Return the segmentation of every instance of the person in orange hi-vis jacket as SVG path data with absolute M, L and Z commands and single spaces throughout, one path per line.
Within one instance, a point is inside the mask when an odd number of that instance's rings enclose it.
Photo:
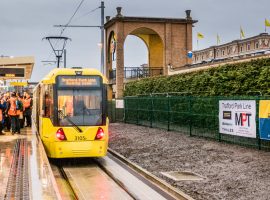
M 26 118 L 26 127 L 31 127 L 31 121 L 32 107 L 33 103 L 32 99 L 29 94 L 25 92 L 25 96 L 23 100 L 24 114 L 24 122 Z
M 20 133 L 19 120 L 19 118 L 16 105 L 17 98 L 15 93 L 12 93 L 10 98 L 8 102 L 8 115 L 10 116 L 11 120 L 11 124 L 12 134 L 14 135 L 16 133 Z
M 0 103 L 0 135 L 4 135 L 3 131 L 2 133 L 3 127 L 3 119 L 4 121 L 3 111 L 5 108 L 4 103 L 4 101 L 1 96 Z

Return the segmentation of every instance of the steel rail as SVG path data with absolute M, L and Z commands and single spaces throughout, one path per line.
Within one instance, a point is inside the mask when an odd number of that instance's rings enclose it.
M 76 194 L 76 190 L 72 187 L 72 185 L 69 180 L 68 177 L 65 172 L 63 168 L 64 167 L 57 165 L 59 166 L 57 166 L 62 177 L 66 182 L 67 185 L 71 191 L 73 196 L 74 196 L 75 200 L 79 200 L 79 197 L 77 193 Z
M 173 187 L 167 183 L 133 163 L 128 160 L 116 152 L 109 148 L 108 158 L 114 161 L 118 165 L 124 168 L 129 173 L 136 177 L 145 184 L 147 185 L 166 199 L 171 200 L 175 199 L 186 200 L 194 200 L 194 199 L 181 191 Z M 112 172 L 103 165 L 103 158 L 96 158 L 93 160 L 101 170 L 105 172 L 108 176 L 110 178 L 121 188 L 133 199 L 138 199 L 135 193 L 131 191 L 125 186 L 125 182 L 121 182 Z M 80 192 L 72 182 L 75 180 L 69 180 L 71 177 L 67 175 L 65 171 L 64 166 L 61 162 L 53 163 L 58 169 L 62 177 L 65 181 L 72 194 L 76 199 L 80 199 Z M 77 159 L 71 161 L 78 164 Z
M 194 200 L 193 198 L 181 191 L 174 187 L 173 187 L 164 181 L 152 174 L 147 171 L 134 163 L 130 161 L 121 155 L 109 148 L 108 150 L 111 155 L 116 159 L 117 159 L 122 162 L 129 167 L 138 173 L 138 174 L 143 176 L 144 177 L 149 181 L 155 185 L 163 191 L 169 194 L 176 199 L 185 200 Z
M 74 196 L 76 200 L 79 200 L 79 191 L 78 193 L 76 187 L 72 186 L 71 181 L 70 179 L 69 181 L 69 177 L 66 173 L 63 166 L 61 165 L 61 161 L 56 160 L 56 161 L 52 163 L 57 167 L 60 173 L 60 174 L 65 181 L 67 185 L 67 186 L 70 190 Z M 109 178 L 110 178 L 121 188 L 132 198 L 135 200 L 136 199 L 122 184 L 117 181 L 109 174 L 104 169 L 96 159 L 92 160 L 96 163 L 99 168 L 107 174 Z M 73 161 L 74 163 L 74 160 Z M 76 161 L 75 162 L 76 164 Z

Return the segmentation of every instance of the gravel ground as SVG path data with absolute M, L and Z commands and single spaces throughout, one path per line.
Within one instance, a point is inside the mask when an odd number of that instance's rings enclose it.
M 116 123 L 110 125 L 110 148 L 111 148 L 137 164 L 181 190 L 195 199 L 211 199 L 246 200 L 253 199 L 266 200 L 270 199 L 270 152 L 266 152 L 224 143 L 220 143 L 202 138 L 190 137 L 182 133 L 151 128 L 127 124 L 120 124 Z M 168 171 L 187 171 L 194 172 L 206 178 L 200 181 L 173 181 L 167 178 L 160 173 Z

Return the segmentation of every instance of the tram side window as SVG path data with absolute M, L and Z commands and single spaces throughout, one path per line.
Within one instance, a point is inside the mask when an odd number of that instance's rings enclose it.
M 45 87 L 45 117 L 47 117 L 53 119 L 53 92 L 52 85 L 48 85 L 46 86 Z

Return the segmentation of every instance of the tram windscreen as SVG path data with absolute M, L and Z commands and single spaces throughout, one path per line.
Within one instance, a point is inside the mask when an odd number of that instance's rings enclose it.
M 85 89 L 78 89 L 58 89 L 58 110 L 60 114 L 58 116 L 60 126 L 72 126 L 72 122 L 78 126 L 93 126 L 102 124 L 102 93 L 101 89 L 93 89 L 89 90 Z

